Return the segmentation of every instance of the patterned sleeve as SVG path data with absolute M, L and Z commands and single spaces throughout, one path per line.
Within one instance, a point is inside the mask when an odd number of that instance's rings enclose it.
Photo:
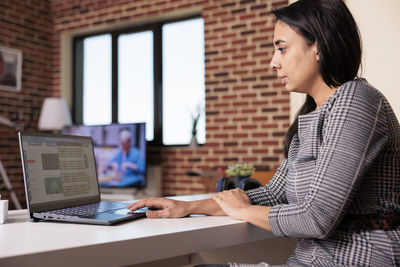
M 272 208 L 269 214 L 269 222 L 274 234 L 278 236 L 286 236 L 302 238 L 327 238 L 339 223 L 357 190 L 363 177 L 387 141 L 387 127 L 385 111 L 382 98 L 376 90 L 358 82 L 351 82 L 343 88 L 340 96 L 336 98 L 329 115 L 325 122 L 323 138 L 309 190 L 303 201 L 295 204 L 277 205 Z
M 246 191 L 246 192 L 254 205 L 274 206 L 278 204 L 287 203 L 285 191 L 285 187 L 286 175 L 288 171 L 287 164 L 287 159 L 284 159 L 281 164 L 274 176 L 266 186 Z

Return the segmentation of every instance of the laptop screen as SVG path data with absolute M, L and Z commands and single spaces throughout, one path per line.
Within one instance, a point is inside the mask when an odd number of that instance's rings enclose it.
M 56 209 L 95 202 L 100 200 L 98 183 L 92 141 L 90 137 L 84 137 L 57 135 L 31 134 L 21 133 L 20 138 L 21 154 L 23 162 L 24 175 L 28 206 L 31 212 L 38 212 L 46 210 Z

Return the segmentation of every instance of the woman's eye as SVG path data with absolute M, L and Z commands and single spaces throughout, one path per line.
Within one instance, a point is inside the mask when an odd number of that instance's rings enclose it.
M 277 49 L 278 50 L 282 53 L 285 51 L 285 48 L 282 47 Z

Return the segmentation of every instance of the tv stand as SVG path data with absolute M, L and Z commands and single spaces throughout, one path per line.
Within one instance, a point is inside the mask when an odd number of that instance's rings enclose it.
M 100 188 L 101 198 L 102 200 L 111 201 L 126 201 L 151 197 L 162 197 L 162 186 L 161 167 L 158 165 L 149 165 L 147 169 L 147 183 L 146 187 L 142 189 L 134 188 Z

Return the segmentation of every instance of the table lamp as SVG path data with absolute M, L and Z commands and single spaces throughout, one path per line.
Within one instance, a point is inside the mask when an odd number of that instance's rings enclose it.
M 44 130 L 59 131 L 65 126 L 72 124 L 70 113 L 65 99 L 59 98 L 50 97 L 45 99 L 42 106 L 40 115 L 38 125 L 39 130 Z

